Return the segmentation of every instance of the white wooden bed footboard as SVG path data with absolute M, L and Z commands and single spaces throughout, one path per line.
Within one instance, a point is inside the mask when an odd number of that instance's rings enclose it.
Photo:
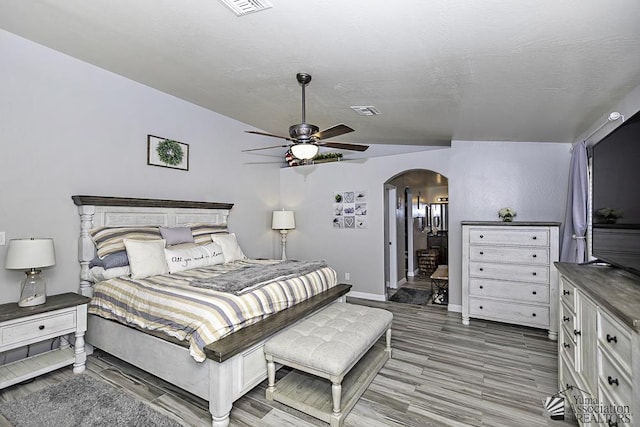
M 267 366 L 263 351 L 264 340 L 250 348 L 221 363 L 207 359 L 201 363 L 197 363 L 191 359 L 188 348 L 167 341 L 95 315 L 90 315 L 86 337 L 93 346 L 121 359 L 209 402 L 209 410 L 212 416 L 212 425 L 216 427 L 228 426 L 229 416 L 233 402 L 267 378 Z
M 213 427 L 225 427 L 229 425 L 229 416 L 233 402 L 267 378 L 267 366 L 263 351 L 264 342 L 271 336 L 338 299 L 342 301 L 352 286 L 338 285 L 288 309 L 275 314 L 262 321 L 242 329 L 204 348 L 208 358 L 203 363 L 196 363 L 190 355 L 188 348 L 161 338 L 95 315 L 89 315 L 86 337 L 87 343 L 146 371 L 208 401 Z M 125 227 L 130 226 L 178 226 L 196 222 L 225 226 L 232 204 L 218 203 L 88 196 L 72 196 L 80 216 L 79 261 L 81 266 L 79 294 L 91 297 L 93 293 L 92 283 L 89 279 L 89 262 L 95 257 L 95 249 L 89 233 L 92 228 L 103 226 Z

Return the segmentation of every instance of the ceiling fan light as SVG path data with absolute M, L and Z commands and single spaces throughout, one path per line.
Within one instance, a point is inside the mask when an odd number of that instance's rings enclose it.
M 317 145 L 309 143 L 298 143 L 300 144 L 295 144 L 290 147 L 292 153 L 295 158 L 302 160 L 309 160 L 313 158 L 318 154 L 319 148 Z

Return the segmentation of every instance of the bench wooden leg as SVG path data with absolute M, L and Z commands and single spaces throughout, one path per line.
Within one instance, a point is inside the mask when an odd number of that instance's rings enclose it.
M 340 417 L 341 411 L 341 395 L 342 387 L 340 382 L 332 382 L 332 389 L 333 411 L 333 417 Z
M 267 366 L 268 382 L 268 386 L 266 390 L 266 396 L 265 396 L 267 400 L 273 400 L 273 394 L 275 391 L 275 372 L 276 374 L 275 364 L 272 357 L 267 356 Z
M 391 358 L 392 354 L 391 341 L 391 328 L 388 328 L 386 332 L 386 350 L 388 353 L 389 358 Z

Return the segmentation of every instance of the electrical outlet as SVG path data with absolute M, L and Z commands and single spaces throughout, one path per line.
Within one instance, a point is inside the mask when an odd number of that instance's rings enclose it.
M 350 281 L 350 273 L 345 273 L 344 275 L 344 279 L 348 281 L 349 279 Z
M 4 246 L 5 244 L 5 232 L 0 232 L 0 246 Z

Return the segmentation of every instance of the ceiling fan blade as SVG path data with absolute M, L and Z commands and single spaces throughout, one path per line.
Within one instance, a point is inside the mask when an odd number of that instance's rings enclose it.
M 283 145 L 278 145 L 266 147 L 257 148 L 251 149 L 247 149 L 241 151 L 243 152 L 250 152 L 254 151 L 270 149 L 277 148 L 283 148 L 290 147 L 290 144 L 285 144 Z
M 363 152 L 367 150 L 369 147 L 368 145 L 364 145 L 347 143 L 333 142 L 328 141 L 324 142 L 325 141 L 317 143 L 317 145 L 331 148 L 347 150 Z
M 320 140 L 334 137 L 348 133 L 352 132 L 355 130 L 344 124 L 339 124 L 329 128 L 318 132 L 313 135 L 317 140 Z
M 244 131 L 247 133 L 255 134 L 259 135 L 272 137 L 279 138 L 291 141 L 293 141 L 291 138 L 277 135 L 272 134 L 264 132 L 256 131 Z

